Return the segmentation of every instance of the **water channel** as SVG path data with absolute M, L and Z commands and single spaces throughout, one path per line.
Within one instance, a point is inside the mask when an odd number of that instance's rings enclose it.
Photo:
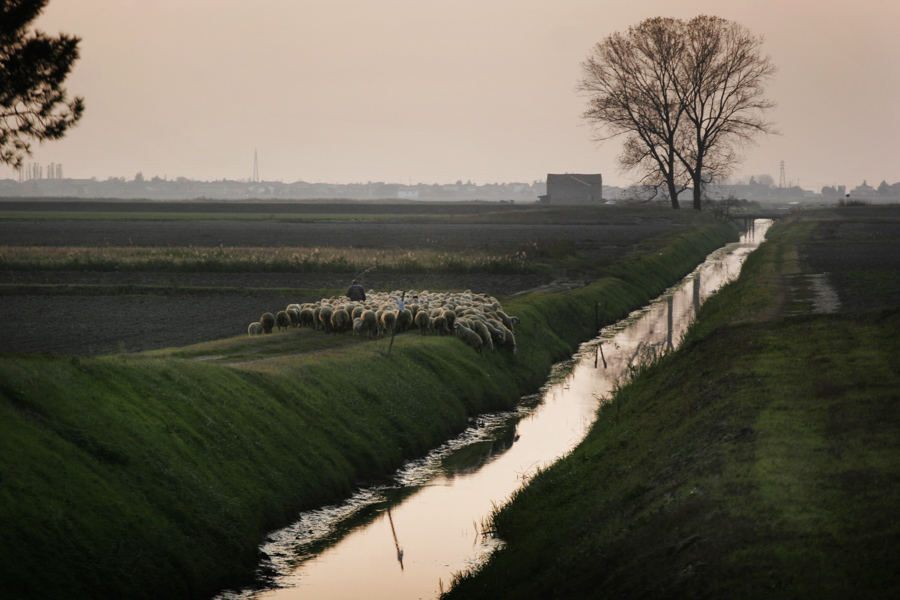
M 270 557 L 260 568 L 266 582 L 261 588 L 222 592 L 216 600 L 274 600 L 401 599 L 434 598 L 449 587 L 453 574 L 475 566 L 502 543 L 484 530 L 490 514 L 539 470 L 550 465 L 582 441 L 595 418 L 599 404 L 607 398 L 617 382 L 626 378 L 630 365 L 675 347 L 703 300 L 738 274 L 744 259 L 762 240 L 771 221 L 757 220 L 737 242 L 715 252 L 691 274 L 652 303 L 622 321 L 603 329 L 598 337 L 582 345 L 575 357 L 556 366 L 542 392 L 522 399 L 517 410 L 480 416 L 466 432 L 397 472 L 391 485 L 362 489 L 345 503 L 303 513 L 293 525 L 272 533 L 261 549 Z

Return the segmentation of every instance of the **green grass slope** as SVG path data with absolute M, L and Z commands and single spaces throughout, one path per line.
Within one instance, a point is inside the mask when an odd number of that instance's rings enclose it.
M 781 242 L 794 226 L 783 226 L 747 260 L 740 278 L 707 302 L 681 348 L 645 368 L 606 403 L 588 437 L 570 455 L 539 475 L 494 517 L 494 527 L 507 544 L 478 574 L 462 577 L 446 598 L 896 598 L 900 593 L 900 525 L 896 517 L 900 491 L 900 308 L 837 315 L 773 318 L 770 309 L 778 294 L 777 274 L 792 269 L 790 246 Z
M 223 587 L 247 581 L 257 562 L 257 546 L 269 530 L 287 524 L 300 511 L 347 496 L 358 484 L 388 475 L 408 458 L 418 456 L 464 428 L 470 415 L 509 407 L 542 384 L 552 365 L 595 332 L 595 302 L 607 302 L 607 319 L 621 318 L 691 270 L 706 254 L 735 235 L 729 228 L 712 226 L 667 235 L 646 245 L 614 276 L 566 294 L 541 294 L 511 300 L 504 308 L 523 319 L 517 330 L 519 355 L 497 350 L 483 359 L 453 337 L 397 336 L 390 355 L 385 342 L 346 344 L 313 352 L 269 356 L 243 366 L 228 366 L 158 353 L 92 358 L 6 355 L 0 358 L 0 577 L 4 598 L 206 598 Z

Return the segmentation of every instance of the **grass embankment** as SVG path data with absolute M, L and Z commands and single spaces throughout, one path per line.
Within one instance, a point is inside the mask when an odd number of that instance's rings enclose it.
M 563 598 L 632 597 L 768 598 L 896 598 L 900 592 L 900 529 L 895 512 L 900 500 L 900 308 L 833 315 L 780 318 L 772 310 L 784 295 L 779 274 L 795 271 L 797 259 L 791 236 L 805 235 L 806 223 L 772 227 L 769 241 L 747 259 L 739 280 L 708 300 L 680 349 L 643 369 L 604 406 L 588 437 L 569 456 L 533 479 L 494 519 L 495 530 L 508 543 L 479 574 L 459 580 L 447 598 Z
M 86 358 L 49 356 L 4 356 L 0 362 L 0 571 L 4 598 L 200 598 L 248 578 L 257 562 L 257 546 L 268 531 L 289 522 L 300 511 L 347 496 L 361 481 L 387 476 L 407 458 L 418 456 L 466 426 L 469 415 L 513 406 L 521 395 L 540 387 L 552 365 L 595 331 L 595 301 L 606 301 L 609 320 L 622 317 L 686 273 L 734 232 L 722 226 L 670 234 L 651 241 L 619 268 L 620 278 L 610 278 L 571 293 L 533 295 L 509 301 L 505 308 L 523 320 L 517 331 L 519 355 L 498 351 L 481 358 L 454 338 L 422 337 L 413 332 L 397 336 L 390 357 L 386 341 L 343 345 L 309 354 L 277 356 L 239 368 L 194 361 L 163 353 Z

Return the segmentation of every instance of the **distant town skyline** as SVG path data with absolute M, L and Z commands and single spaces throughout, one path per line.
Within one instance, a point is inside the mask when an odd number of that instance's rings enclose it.
M 403 201 L 430 200 L 507 202 L 554 202 L 553 197 L 573 192 L 579 202 L 638 201 L 654 201 L 648 189 L 602 185 L 602 191 L 587 181 L 600 185 L 597 175 L 573 174 L 572 178 L 581 185 L 567 185 L 569 178 L 561 174 L 548 174 L 546 181 L 520 182 L 496 182 L 479 185 L 470 181 L 447 184 L 427 183 L 406 184 L 395 182 L 373 181 L 342 184 L 322 182 L 287 182 L 245 179 L 195 180 L 180 177 L 172 179 L 139 176 L 129 180 L 123 177 L 76 179 L 61 177 L 61 165 L 48 165 L 53 176 L 43 177 L 38 165 L 32 164 L 28 166 L 29 178 L 18 181 L 0 179 L 0 198 L 46 198 L 152 200 L 233 200 L 248 199 L 282 201 L 335 200 L 399 200 Z M 870 185 L 865 181 L 856 186 L 841 184 L 812 190 L 795 186 L 792 182 L 776 183 L 771 176 L 763 175 L 736 182 L 712 183 L 705 192 L 710 199 L 734 198 L 740 200 L 782 203 L 799 201 L 829 204 L 846 197 L 873 203 L 896 203 L 900 198 L 900 182 Z M 556 183 L 563 182 L 562 191 L 558 185 L 551 191 L 551 177 Z M 590 195 L 584 195 L 584 185 L 590 185 Z M 669 202 L 661 197 L 656 201 Z
M 28 163 L 63 165 L 65 178 L 180 177 L 203 181 L 251 178 L 257 151 L 260 180 L 347 183 L 374 181 L 448 184 L 460 180 L 482 183 L 543 180 L 548 173 L 600 172 L 608 184 L 626 188 L 633 179 L 615 170 L 620 141 L 596 145 L 580 116 L 587 100 L 574 92 L 581 64 L 593 44 L 650 16 L 690 17 L 709 13 L 739 22 L 765 38 L 764 49 L 780 69 L 766 94 L 779 105 L 770 115 L 782 134 L 760 138 L 749 148 L 733 179 L 768 174 L 777 182 L 782 159 L 787 180 L 815 192 L 825 186 L 900 182 L 900 112 L 893 106 L 900 95 L 900 3 L 889 0 L 759 0 L 752 2 L 637 0 L 626 5 L 605 0 L 514 0 L 437 2 L 337 0 L 327 3 L 219 0 L 215 2 L 108 0 L 51 0 L 37 27 L 51 34 L 64 32 L 82 37 L 81 56 L 66 84 L 69 94 L 84 96 L 87 108 L 83 121 L 62 140 L 35 146 Z M 2 166 L 0 178 L 18 179 L 17 172 Z
M 468 178 L 445 182 L 373 180 L 359 181 L 313 181 L 300 179 L 293 181 L 247 177 L 208 179 L 195 179 L 182 176 L 171 177 L 155 174 L 145 174 L 140 171 L 131 177 L 122 176 L 71 178 L 64 174 L 63 164 L 52 163 L 45 165 L 28 161 L 13 181 L 22 182 L 44 179 L 48 180 L 59 179 L 88 180 L 97 182 L 116 181 L 127 183 L 160 181 L 173 182 L 180 180 L 198 183 L 212 183 L 223 181 L 234 183 L 276 183 L 289 185 L 299 183 L 348 186 L 373 184 L 414 187 L 419 186 L 442 186 L 447 187 L 457 185 L 480 186 L 488 186 L 514 184 L 525 184 L 530 185 L 546 183 L 547 175 L 530 181 L 488 181 L 477 183 Z M 781 181 L 780 176 L 774 176 L 768 173 L 752 174 L 731 177 L 724 181 L 713 183 L 718 186 L 757 184 L 773 187 L 798 188 L 817 193 L 824 188 L 864 188 L 869 185 L 868 180 L 831 183 L 814 189 L 799 182 L 785 178 L 783 187 Z M 877 187 L 881 182 L 900 186 L 900 181 L 891 181 L 885 178 L 873 180 L 872 188 Z M 604 187 L 624 189 L 632 185 L 604 184 Z

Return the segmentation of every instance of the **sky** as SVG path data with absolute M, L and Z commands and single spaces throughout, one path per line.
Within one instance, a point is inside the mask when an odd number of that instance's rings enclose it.
M 779 68 L 766 93 L 778 106 L 768 114 L 781 133 L 760 137 L 746 149 L 734 179 L 767 173 L 778 183 L 783 160 L 786 182 L 819 192 L 822 186 L 900 181 L 900 2 L 894 0 L 410 0 L 51 0 L 35 27 L 52 34 L 63 32 L 81 37 L 81 55 L 65 84 L 70 96 L 84 96 L 86 114 L 63 140 L 34 144 L 32 162 L 61 164 L 66 178 L 158 177 L 206 180 L 251 178 L 257 153 L 259 178 L 266 181 L 448 183 L 459 180 L 483 183 L 544 180 L 548 173 L 602 173 L 607 185 L 627 186 L 637 177 L 616 170 L 621 141 L 594 142 L 590 126 L 581 117 L 588 100 L 576 91 L 582 63 L 595 43 L 655 15 L 687 19 L 703 13 L 735 21 L 764 38 L 763 50 Z M 4 165 L 0 178 L 18 176 Z

